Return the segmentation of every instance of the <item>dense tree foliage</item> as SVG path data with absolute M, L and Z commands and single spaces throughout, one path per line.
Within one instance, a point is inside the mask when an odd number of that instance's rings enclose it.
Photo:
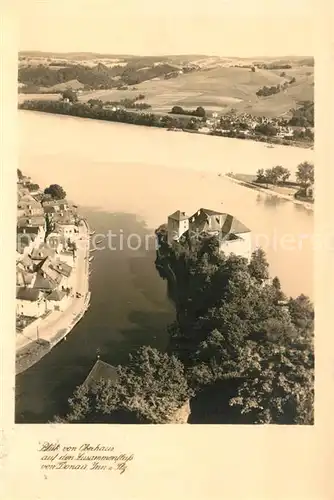
M 197 107 L 196 110 L 192 111 L 186 110 L 180 106 L 174 106 L 171 111 L 170 113 L 172 114 L 176 114 L 187 115 L 201 118 L 205 118 L 206 117 L 206 113 L 205 109 L 201 106 Z
M 62 96 L 64 100 L 67 99 L 69 100 L 69 102 L 73 103 L 78 101 L 77 93 L 73 90 L 69 89 L 66 89 L 62 94 Z
M 267 97 L 278 93 L 281 91 L 281 87 L 279 84 L 276 86 L 272 86 L 270 87 L 264 86 L 257 91 L 256 94 L 257 96 L 262 97 Z
M 45 187 L 44 194 L 46 195 L 50 195 L 51 198 L 57 200 L 61 200 L 66 198 L 66 193 L 62 187 L 60 185 L 56 184 L 53 184 L 46 188 Z
M 273 125 L 269 123 L 264 123 L 256 125 L 255 130 L 257 133 L 267 136 L 272 137 L 277 135 L 277 128 Z
M 256 182 L 260 183 L 273 184 L 275 185 L 279 183 L 286 183 L 290 176 L 290 171 L 286 168 L 279 165 L 265 170 L 260 168 L 257 172 Z
M 49 87 L 76 79 L 88 88 L 94 89 L 103 88 L 107 89 L 124 85 L 134 85 L 153 78 L 162 77 L 175 70 L 175 67 L 167 63 L 147 67 L 147 62 L 139 61 L 130 61 L 125 66 L 121 65 L 116 65 L 110 68 L 105 65 L 100 63 L 93 67 L 89 67 L 78 64 L 68 64 L 64 67 L 57 69 L 43 65 L 35 66 L 26 66 L 19 68 L 18 78 L 20 82 L 30 86 L 41 87 Z
M 290 300 L 283 294 L 278 278 L 268 281 L 268 265 L 263 250 L 259 249 L 253 253 L 250 264 L 243 258 L 232 255 L 228 257 L 218 251 L 218 242 L 215 237 L 185 238 L 169 247 L 166 243 L 164 229 L 158 231 L 160 244 L 156 264 L 161 276 L 168 279 L 170 295 L 175 304 L 177 316 L 174 324 L 170 326 L 171 349 L 183 362 L 186 367 L 189 383 L 197 392 L 209 387 L 213 389 L 212 397 L 219 401 L 227 397 L 225 393 L 215 388 L 218 382 L 223 382 L 234 388 L 229 396 L 231 409 L 239 409 L 240 417 L 244 423 L 298 423 L 309 424 L 313 422 L 313 309 L 309 299 L 303 296 Z M 228 415 L 223 415 L 220 420 L 228 419 Z
M 302 101 L 297 109 L 291 109 L 292 116 L 289 122 L 289 124 L 293 126 L 306 127 L 314 127 L 314 101 Z
M 194 129 L 194 118 L 166 116 L 161 117 L 152 113 L 128 111 L 124 109 L 117 109 L 115 110 L 106 108 L 96 103 L 92 106 L 91 104 L 79 102 L 77 103 L 71 103 L 60 101 L 36 100 L 26 101 L 19 105 L 19 109 L 36 110 L 44 112 L 61 114 L 108 121 L 166 128 L 173 127 L 187 129 Z
M 173 419 L 174 413 L 187 402 L 192 393 L 187 384 L 182 363 L 174 356 L 170 356 L 166 353 L 162 353 L 151 347 L 142 347 L 135 354 L 131 355 L 127 366 L 117 366 L 118 379 L 114 381 L 102 380 L 91 386 L 83 385 L 78 387 L 69 402 L 70 412 L 60 420 L 67 422 L 93 422 L 166 423 Z

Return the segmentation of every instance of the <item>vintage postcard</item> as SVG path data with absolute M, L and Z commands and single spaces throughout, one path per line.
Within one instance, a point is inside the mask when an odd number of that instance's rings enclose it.
M 333 253 L 333 227 L 328 203 L 330 190 L 329 154 L 330 120 L 320 111 L 332 78 L 326 70 L 331 44 L 322 33 L 330 34 L 330 24 L 311 1 L 226 0 L 153 2 L 86 0 L 30 0 L 8 9 L 3 18 L 1 133 L 2 174 L 1 197 L 2 250 L 1 310 L 3 353 L 3 415 L 1 453 L 5 498 L 30 499 L 87 498 L 106 486 L 111 498 L 258 499 L 332 499 L 328 477 L 330 454 L 325 450 L 327 417 L 319 405 L 325 404 L 320 385 L 333 383 L 330 361 L 329 321 L 331 276 L 330 257 Z

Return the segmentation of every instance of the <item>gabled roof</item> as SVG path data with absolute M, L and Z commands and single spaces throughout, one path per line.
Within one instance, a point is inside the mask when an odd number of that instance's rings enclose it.
M 45 225 L 45 219 L 43 215 L 39 216 L 32 215 L 30 216 L 19 217 L 17 221 L 17 227 L 21 228 L 26 227 L 44 227 Z
M 50 267 L 55 270 L 62 275 L 68 277 L 70 276 L 72 271 L 72 267 L 66 263 L 59 260 L 57 260 L 52 262 L 51 261 Z
M 221 212 L 215 211 L 210 209 L 200 208 L 199 210 L 209 216 L 220 215 L 225 215 Z
M 75 219 L 72 213 L 67 213 L 67 212 L 63 214 L 56 213 L 54 214 L 53 219 L 56 225 L 56 228 L 58 224 L 58 226 L 65 225 L 74 225 L 75 221 Z
M 117 368 L 107 363 L 100 360 L 97 360 L 92 369 L 85 380 L 83 384 L 89 388 L 95 387 L 93 386 L 102 379 L 113 382 L 118 379 L 118 375 Z
M 30 235 L 32 238 L 32 235 L 36 235 L 37 236 L 39 234 L 40 228 L 37 226 L 32 227 L 29 226 L 18 228 L 17 232 L 17 236 L 22 235 Z
M 31 254 L 31 258 L 34 260 L 43 260 L 49 257 L 53 258 L 55 255 L 56 251 L 48 246 L 48 245 L 43 244 L 38 248 L 33 250 Z
M 29 207 L 27 206 L 31 206 L 35 208 L 39 208 L 43 213 L 43 208 L 40 202 L 36 201 L 35 199 L 31 197 L 32 198 L 28 200 L 24 199 L 27 197 L 23 197 L 25 198 L 22 198 L 18 201 L 17 206 L 18 209 L 25 209 Z
M 18 263 L 19 264 L 23 266 L 21 267 L 28 268 L 34 265 L 34 264 L 30 256 L 26 255 L 23 258 L 22 257 Z
M 30 233 L 31 232 L 23 233 L 21 232 L 17 234 L 16 247 L 17 252 L 21 254 L 23 253 L 25 248 L 29 247 L 30 243 L 34 241 L 35 240 L 37 236 L 36 232 Z M 39 229 L 37 228 L 29 228 L 32 229 Z
M 168 218 L 175 220 L 180 221 L 188 219 L 188 216 L 184 213 L 186 212 L 182 212 L 179 210 L 170 215 L 169 216 Z
M 52 259 L 48 256 L 46 259 L 39 264 L 39 267 L 38 272 L 40 273 L 44 273 L 44 277 L 49 278 L 53 281 L 59 285 L 62 279 L 62 278 L 61 274 L 55 269 L 54 270 Z
M 31 301 L 31 302 L 39 300 L 40 296 L 40 290 L 39 290 L 35 288 L 31 288 L 19 287 L 16 291 L 16 298 L 19 300 L 24 300 Z
M 42 202 L 43 206 L 58 206 L 63 205 L 61 206 L 68 205 L 68 203 L 67 199 L 63 199 L 59 200 L 52 199 L 50 200 L 45 200 Z
M 30 273 L 26 271 L 19 268 L 17 268 L 16 273 L 16 285 L 24 287 L 25 286 L 31 285 L 35 277 L 35 275 L 34 273 Z
M 66 295 L 66 293 L 64 291 L 56 289 L 51 292 L 51 294 L 47 295 L 46 298 L 48 300 L 57 301 L 61 301 Z
M 39 273 L 37 273 L 36 278 L 34 285 L 34 288 L 42 290 L 53 290 L 59 285 L 52 280 L 52 279 L 47 277 L 45 278 Z
M 239 234 L 246 233 L 250 232 L 250 229 L 248 228 L 240 221 L 235 217 L 229 214 L 225 214 L 225 220 L 222 227 L 222 234 L 232 233 L 233 234 Z

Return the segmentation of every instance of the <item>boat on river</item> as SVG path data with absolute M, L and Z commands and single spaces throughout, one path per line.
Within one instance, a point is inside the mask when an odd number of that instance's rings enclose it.
M 95 234 L 95 231 L 92 231 L 88 234 L 91 236 Z
M 90 263 L 94 258 L 94 256 L 90 256 L 88 260 L 89 260 Z

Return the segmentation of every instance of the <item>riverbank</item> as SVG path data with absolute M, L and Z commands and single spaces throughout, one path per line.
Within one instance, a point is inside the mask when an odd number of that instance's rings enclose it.
M 75 117 L 145 126 L 149 127 L 162 128 L 172 131 L 180 131 L 212 136 L 238 139 L 247 141 L 260 142 L 269 144 L 273 147 L 278 146 L 282 146 L 296 147 L 306 149 L 313 149 L 313 143 L 282 139 L 278 137 L 271 137 L 258 134 L 233 133 L 229 134 L 223 134 L 211 129 L 206 130 L 199 128 L 201 122 L 193 117 L 168 114 L 163 115 L 151 112 L 146 112 L 122 109 L 113 110 L 102 106 L 92 106 L 81 101 L 73 103 L 56 100 L 39 99 L 19 101 L 18 109 L 28 111 L 36 111 L 60 115 L 66 115 Z
M 295 190 L 289 194 L 282 192 L 282 188 L 273 186 L 267 188 L 249 180 L 245 180 L 244 175 L 242 174 L 226 174 L 223 176 L 231 181 L 248 188 L 250 188 L 266 194 L 267 195 L 271 195 L 291 202 L 297 205 L 301 205 L 310 210 L 314 211 L 314 203 L 310 201 L 306 200 L 301 200 L 294 197 Z M 251 178 L 253 176 L 246 176 Z
M 21 373 L 35 364 L 43 357 L 55 346 L 69 334 L 75 326 L 82 318 L 87 310 L 90 302 L 89 279 L 89 226 L 85 220 L 79 226 L 79 234 L 78 238 L 80 242 L 77 246 L 77 256 L 74 268 L 72 299 L 69 303 L 68 307 L 63 311 L 53 311 L 43 318 L 40 318 L 30 324 L 20 332 L 16 334 L 16 374 Z

